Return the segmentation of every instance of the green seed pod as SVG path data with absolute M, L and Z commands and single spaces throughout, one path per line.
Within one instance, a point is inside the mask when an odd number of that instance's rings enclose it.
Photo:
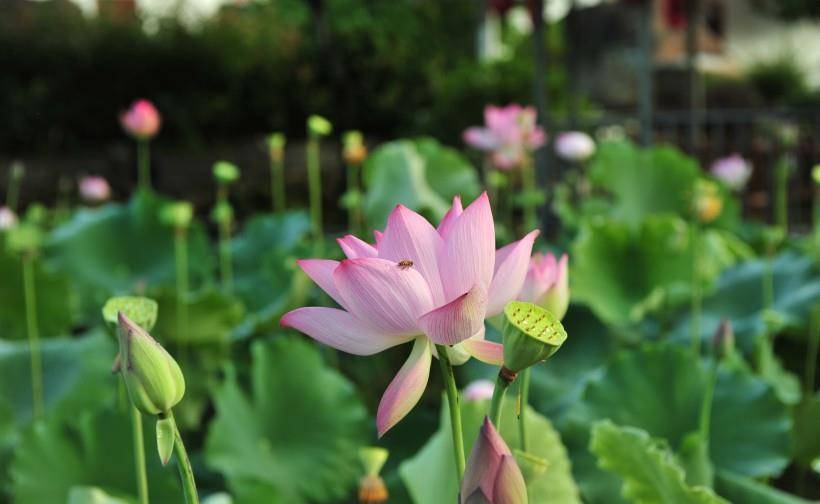
M 165 205 L 160 212 L 160 218 L 163 223 L 178 229 L 188 229 L 193 218 L 193 207 L 191 203 L 186 201 L 177 201 Z
M 220 201 L 222 202 L 217 202 L 216 206 L 212 209 L 211 213 L 211 217 L 213 221 L 219 224 L 229 224 L 233 222 L 234 218 L 234 212 L 232 207 L 229 202 L 225 201 Z
M 235 182 L 240 177 L 240 172 L 238 168 L 235 164 L 225 161 L 217 161 L 213 167 L 213 174 L 217 181 L 222 184 L 229 184 Z
M 267 143 L 269 148 L 273 150 L 276 149 L 283 149 L 286 144 L 286 138 L 284 134 L 280 132 L 276 132 L 271 134 L 267 138 Z
M 308 119 L 307 125 L 308 133 L 314 136 L 328 136 L 332 131 L 332 124 L 324 117 L 317 115 L 311 115 Z
M 550 312 L 532 303 L 519 301 L 512 301 L 506 305 L 504 312 L 503 333 L 503 345 L 504 367 L 516 373 L 546 359 L 558 350 L 566 339 L 567 335 L 560 321 Z
M 156 301 L 150 298 L 135 296 L 116 296 L 108 299 L 105 304 L 102 310 L 102 316 L 107 325 L 116 333 L 119 322 L 118 317 L 120 311 L 131 320 L 146 331 L 151 331 L 156 323 L 158 311 L 158 306 Z
M 388 450 L 380 447 L 372 446 L 360 448 L 358 453 L 360 461 L 367 475 L 376 476 L 378 475 L 386 462 L 388 458 L 389 454 Z
M 37 252 L 43 240 L 43 233 L 38 227 L 29 223 L 23 223 L 8 229 L 6 244 L 10 252 L 18 254 L 29 254 Z
M 121 312 L 118 315 L 120 356 L 121 360 L 120 371 L 123 377 L 132 402 L 139 411 L 151 415 L 157 415 L 168 411 L 183 398 L 185 390 L 184 377 L 179 366 L 170 354 L 143 329 Z

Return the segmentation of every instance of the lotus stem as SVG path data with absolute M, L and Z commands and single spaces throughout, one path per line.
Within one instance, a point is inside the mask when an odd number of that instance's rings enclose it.
M 454 456 L 456 465 L 458 481 L 461 481 L 465 468 L 465 460 L 462 423 L 459 396 L 458 390 L 456 385 L 454 372 L 447 351 L 447 347 L 443 345 L 436 345 L 437 352 L 445 387 L 449 409 L 454 451 Z
M 146 139 L 138 139 L 137 144 L 138 181 L 138 185 L 140 189 L 151 189 L 150 156 L 149 141 Z
M 523 207 L 525 229 L 530 230 L 538 227 L 537 222 L 536 205 L 528 199 L 533 197 L 537 184 L 534 164 L 530 157 L 522 167 L 522 184 L 524 189 L 524 193 L 528 198 Z
M 184 492 L 186 504 L 199 504 L 199 499 L 191 463 L 172 412 L 168 411 L 165 415 L 170 419 L 173 426 L 175 440 L 174 445 L 174 451 L 177 457 L 177 464 Z
M 129 408 L 131 415 L 134 455 L 135 473 L 137 484 L 138 498 L 139 504 L 149 504 L 149 499 L 148 482 L 146 468 L 146 460 L 143 428 L 142 415 L 133 404 L 129 402 Z
M 692 226 L 692 262 L 691 285 L 690 326 L 692 351 L 696 355 L 700 355 L 701 335 L 701 323 L 702 299 L 700 276 L 700 262 L 701 233 L 700 224 L 695 220 Z
M 323 235 L 322 216 L 322 197 L 321 180 L 320 157 L 320 142 L 318 136 L 312 135 L 308 138 L 307 151 L 307 165 L 309 192 L 310 212 L 314 239 L 321 240 Z
M 280 214 L 285 211 L 286 203 L 286 198 L 284 172 L 284 164 L 283 160 L 271 159 L 271 181 L 272 207 L 275 213 Z
M 504 399 L 507 389 L 514 380 L 517 374 L 502 366 L 498 374 L 491 401 L 490 412 L 490 419 L 496 428 L 500 431 L 501 427 L 502 411 Z
M 527 368 L 521 372 L 521 379 L 519 385 L 518 423 L 519 429 L 520 444 L 522 451 L 526 452 L 528 449 L 528 442 L 526 422 L 526 413 L 528 402 L 529 393 L 530 375 L 531 369 Z
M 39 337 L 34 270 L 34 256 L 32 252 L 27 252 L 22 255 L 23 282 L 27 332 L 29 343 L 32 395 L 32 403 L 33 419 L 42 420 L 44 413 L 43 382 L 42 359 Z

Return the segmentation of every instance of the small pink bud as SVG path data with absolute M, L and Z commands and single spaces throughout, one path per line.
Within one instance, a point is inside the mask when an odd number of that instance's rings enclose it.
M 568 274 L 568 257 L 565 253 L 558 261 L 552 253 L 543 254 L 535 252 L 530 261 L 530 265 L 523 285 L 519 295 L 519 300 L 528 301 L 543 307 L 553 313 L 560 321 L 564 316 L 569 306 L 570 296 Z
M 149 100 L 141 99 L 134 102 L 129 109 L 121 114 L 120 121 L 123 128 L 128 134 L 135 138 L 143 140 L 149 139 L 155 136 L 159 130 L 161 123 L 161 116 L 153 104 Z
M 578 131 L 572 131 L 559 134 L 556 138 L 555 143 L 555 149 L 557 154 L 562 158 L 571 162 L 582 162 L 587 160 L 595 153 L 596 147 L 594 140 L 588 134 Z
M 18 219 L 14 211 L 8 207 L 4 206 L 0 208 L 0 231 L 7 230 L 12 228 L 17 225 Z
M 82 178 L 79 182 L 79 193 L 82 199 L 89 203 L 98 203 L 106 201 L 111 198 L 111 190 L 109 184 L 103 177 L 97 176 L 88 176 Z
M 469 458 L 462 483 L 460 500 L 461 504 L 476 504 L 480 503 L 499 504 L 523 504 L 527 502 L 527 494 L 525 481 L 512 453 L 489 419 L 486 416 Z
M 751 163 L 745 159 L 739 154 L 734 154 L 727 157 L 716 160 L 711 166 L 710 170 L 714 176 L 720 180 L 728 187 L 733 190 L 740 190 L 745 186 L 751 176 L 752 170 Z
M 491 380 L 481 379 L 479 380 L 475 380 L 466 387 L 463 393 L 464 400 L 468 402 L 487 400 L 491 399 L 494 391 L 494 384 Z

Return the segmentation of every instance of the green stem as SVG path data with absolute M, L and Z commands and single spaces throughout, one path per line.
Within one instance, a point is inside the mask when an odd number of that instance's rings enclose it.
M 129 403 L 129 407 L 131 415 L 135 469 L 138 494 L 138 500 L 140 504 L 149 504 L 148 482 L 146 468 L 146 462 L 142 416 L 136 407 Z
M 272 205 L 275 213 L 281 213 L 285 211 L 286 199 L 284 173 L 284 163 L 280 160 L 272 160 L 271 165 L 271 171 L 272 189 L 271 193 L 273 198 Z
M 15 168 L 17 167 L 13 163 L 11 170 L 7 192 L 6 202 L 6 206 L 16 213 L 19 201 L 19 195 L 22 179 L 21 170 Z
M 356 202 L 349 208 L 348 219 L 349 217 L 349 232 L 355 235 L 359 233 L 362 225 L 362 217 L 361 200 L 359 166 L 358 164 L 350 164 L 347 168 L 347 188 L 349 194 L 357 194 Z
M 320 156 L 320 145 L 318 137 L 312 136 L 308 139 L 307 150 L 307 163 L 309 194 L 310 210 L 314 239 L 319 240 L 323 237 L 322 218 L 322 212 Z
M 138 174 L 138 184 L 141 189 L 151 189 L 150 157 L 149 142 L 148 140 L 141 139 L 137 141 L 137 152 Z
M 34 271 L 34 259 L 32 253 L 24 253 L 22 257 L 23 280 L 27 331 L 29 342 L 32 391 L 32 401 L 33 419 L 38 420 L 43 419 L 44 409 L 43 386 L 42 356 L 40 348 L 35 286 Z
M 502 366 L 498 374 L 491 401 L 490 410 L 490 418 L 496 429 L 500 431 L 501 427 L 502 411 L 504 399 L 507 389 L 515 378 L 515 374 L 508 370 Z
M 708 450 L 708 444 L 710 433 L 710 423 L 714 392 L 716 384 L 719 362 L 716 357 L 709 374 L 700 410 L 699 426 L 699 430 Z
M 815 308 L 810 319 L 809 328 L 809 333 L 804 384 L 806 397 L 810 396 L 814 393 L 818 351 L 820 348 L 820 308 Z
M 447 351 L 447 347 L 443 345 L 436 345 L 437 352 L 442 374 L 443 376 L 449 409 L 454 451 L 458 480 L 460 482 L 464 474 L 465 464 L 465 459 L 462 426 L 461 413 L 459 401 L 459 395 L 452 366 Z
M 521 372 L 521 379 L 519 383 L 519 411 L 518 420 L 520 443 L 522 451 L 527 452 L 528 448 L 528 440 L 526 424 L 526 410 L 528 403 L 530 376 L 530 367 Z
M 219 222 L 219 236 L 220 266 L 221 278 L 224 290 L 228 293 L 232 292 L 233 277 L 232 264 L 232 256 L 230 246 L 230 232 L 231 222 L 227 218 Z
M 690 328 L 691 342 L 692 350 L 696 355 L 700 355 L 701 333 L 701 326 L 700 322 L 701 314 L 702 297 L 700 277 L 700 269 L 701 242 L 700 237 L 701 233 L 700 224 L 695 220 L 692 225 L 692 261 L 691 284 Z
M 189 342 L 188 339 L 188 306 L 187 297 L 189 289 L 188 264 L 187 235 L 187 228 L 181 227 L 175 230 L 174 250 L 175 254 L 176 284 L 177 320 L 177 329 L 180 347 L 183 360 L 186 355 Z
M 171 421 L 173 425 L 175 439 L 174 446 L 174 450 L 177 457 L 177 464 L 184 492 L 186 504 L 199 504 L 199 499 L 193 472 L 188 455 L 183 442 L 181 435 L 174 418 L 173 413 L 170 411 L 165 414 Z

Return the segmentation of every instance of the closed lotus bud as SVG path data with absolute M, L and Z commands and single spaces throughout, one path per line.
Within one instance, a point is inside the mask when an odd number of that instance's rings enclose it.
M 160 218 L 164 223 L 177 229 L 185 229 L 189 227 L 193 217 L 193 208 L 192 204 L 186 201 L 175 201 L 164 206 L 161 211 Z
M 325 136 L 329 135 L 332 131 L 332 124 L 325 118 L 321 116 L 317 115 L 311 115 L 308 119 L 307 125 L 309 133 L 314 136 Z
M 161 116 L 153 104 L 149 100 L 141 99 L 134 102 L 129 109 L 120 115 L 120 121 L 123 128 L 128 134 L 135 138 L 142 140 L 150 139 L 156 135 L 159 130 L 161 123 Z
M 343 151 L 343 156 L 346 163 L 352 165 L 358 165 L 362 163 L 366 157 L 368 152 L 366 147 L 364 144 L 362 134 L 358 131 L 350 131 L 344 134 L 343 141 L 344 148 Z
M 167 412 L 181 400 L 185 392 L 185 382 L 180 367 L 170 354 L 143 329 L 121 312 L 118 315 L 119 331 L 120 371 L 124 379 L 131 401 L 138 410 L 148 415 L 157 415 Z
M 105 178 L 98 176 L 88 176 L 83 178 L 78 182 L 80 198 L 89 203 L 100 203 L 108 200 L 111 196 L 111 190 L 109 185 Z
M 504 311 L 503 334 L 503 346 L 504 368 L 515 373 L 527 368 L 546 359 L 558 350 L 566 339 L 567 335 L 560 321 L 549 311 L 532 303 L 517 301 L 512 301 L 506 305 Z
M 528 501 L 525 481 L 514 456 L 489 419 L 485 417 L 476 442 L 473 447 L 467 463 L 464 476 L 462 481 L 460 499 L 461 504 L 524 504 Z
M 563 319 L 569 306 L 570 298 L 568 271 L 568 257 L 565 253 L 558 261 L 552 253 L 543 254 L 535 253 L 531 258 L 525 280 L 518 297 L 519 300 L 531 302 L 545 308 L 556 316 L 559 320 Z
M 280 132 L 276 132 L 267 137 L 267 143 L 271 159 L 276 162 L 281 162 L 284 158 L 284 151 L 286 143 L 286 138 L 284 134 Z
M 359 457 L 366 474 L 360 479 L 358 496 L 360 504 L 377 504 L 386 502 L 388 498 L 388 492 L 383 480 L 379 474 L 389 455 L 389 453 L 386 449 L 378 447 L 364 447 L 359 450 Z
M 557 154 L 562 158 L 568 161 L 577 163 L 586 161 L 595 153 L 596 147 L 594 140 L 586 133 L 578 131 L 571 131 L 559 134 L 555 140 L 555 149 Z
M 713 338 L 713 347 L 716 355 L 720 358 L 730 355 L 734 352 L 734 348 L 735 340 L 732 325 L 730 319 L 722 319 Z
M 716 160 L 711 166 L 710 170 L 713 175 L 728 187 L 733 190 L 740 190 L 745 186 L 752 174 L 752 166 L 750 162 L 745 159 L 738 153 Z
M 239 169 L 235 164 L 225 161 L 217 161 L 213 167 L 213 175 L 218 182 L 222 184 L 230 184 L 238 180 L 240 173 Z
M 13 210 L 8 207 L 4 206 L 0 208 L 0 231 L 4 231 L 12 228 L 16 226 L 18 222 L 17 216 Z

